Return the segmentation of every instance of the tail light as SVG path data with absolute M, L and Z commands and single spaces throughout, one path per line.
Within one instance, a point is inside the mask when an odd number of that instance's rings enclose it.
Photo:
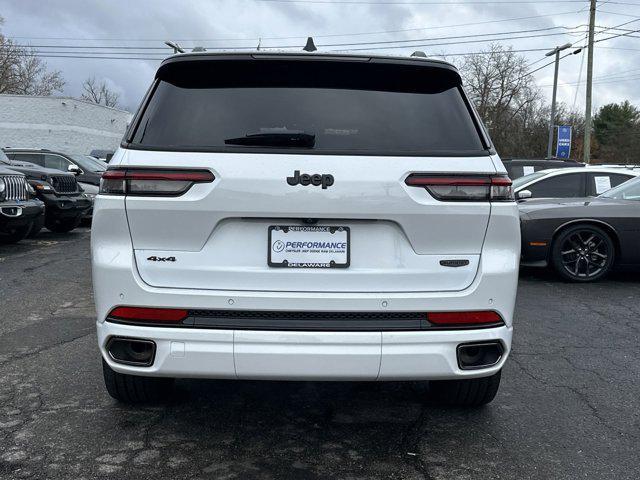
M 116 307 L 108 314 L 108 319 L 119 321 L 132 322 L 134 323 L 141 322 L 179 323 L 188 317 L 188 310 L 184 309 L 162 308 L 130 307 Z
M 432 324 L 438 326 L 458 327 L 477 326 L 496 326 L 504 323 L 500 315 L 494 311 L 468 311 L 464 312 L 433 312 L 427 313 L 427 320 Z
M 437 176 L 418 174 L 410 174 L 405 181 L 406 185 L 414 187 L 424 187 L 436 200 L 447 201 L 513 201 L 514 197 L 511 180 L 505 176 Z
M 108 195 L 158 196 L 176 196 L 184 194 L 194 183 L 210 183 L 215 179 L 214 175 L 206 170 L 170 170 L 122 169 L 106 170 L 102 175 L 99 194 Z

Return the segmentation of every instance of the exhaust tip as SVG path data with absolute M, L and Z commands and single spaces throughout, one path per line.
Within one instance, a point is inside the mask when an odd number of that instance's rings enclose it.
M 156 346 L 154 342 L 150 340 L 116 337 L 112 337 L 108 342 L 106 346 L 107 351 L 114 362 L 122 364 L 137 366 L 147 367 L 152 365 L 155 357 Z
M 465 370 L 488 368 L 495 365 L 501 360 L 504 350 L 502 344 L 498 341 L 487 342 L 460 344 L 457 348 L 457 357 L 459 368 Z

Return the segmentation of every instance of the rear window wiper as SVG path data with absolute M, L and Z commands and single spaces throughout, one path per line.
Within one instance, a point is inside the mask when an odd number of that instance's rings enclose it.
M 250 133 L 243 137 L 225 139 L 225 144 L 230 145 L 264 146 L 277 147 L 292 147 L 313 148 L 315 144 L 315 135 L 306 133 L 302 131 L 297 131 L 291 130 L 289 131 Z

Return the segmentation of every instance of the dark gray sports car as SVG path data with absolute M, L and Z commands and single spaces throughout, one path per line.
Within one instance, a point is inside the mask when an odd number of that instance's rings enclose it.
M 622 184 L 597 197 L 577 199 L 547 199 L 533 200 L 519 204 L 521 220 L 522 240 L 522 265 L 543 266 L 551 265 L 561 276 L 570 281 L 583 282 L 594 281 L 603 277 L 616 265 L 621 266 L 640 265 L 640 176 Z

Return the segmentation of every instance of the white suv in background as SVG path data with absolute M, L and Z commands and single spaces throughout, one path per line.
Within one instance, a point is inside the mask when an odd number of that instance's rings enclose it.
M 600 195 L 606 191 L 640 175 L 640 169 L 629 167 L 587 166 L 589 167 L 572 167 L 541 170 L 518 178 L 513 181 L 513 188 L 516 199 L 523 201 L 533 198 L 581 198 Z
M 385 381 L 390 380 L 429 380 L 432 397 L 454 404 L 469 406 L 489 403 L 497 393 L 501 370 L 510 351 L 520 251 L 519 218 L 508 177 L 462 87 L 459 74 L 451 64 L 426 59 L 258 52 L 237 54 L 184 54 L 165 60 L 103 179 L 93 214 L 92 251 L 98 337 L 107 389 L 114 398 L 130 403 L 161 398 L 174 378 Z

